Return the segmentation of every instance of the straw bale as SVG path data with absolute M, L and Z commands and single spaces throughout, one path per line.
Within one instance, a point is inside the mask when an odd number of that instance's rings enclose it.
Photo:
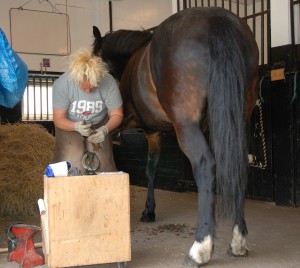
M 0 216 L 14 218 L 24 218 L 30 216 L 34 216 L 38 215 L 37 199 L 43 198 L 43 176 L 46 166 L 53 161 L 55 137 L 48 133 L 46 129 L 40 125 L 27 123 L 18 123 L 16 124 L 10 124 L 0 125 L 0 211 Z

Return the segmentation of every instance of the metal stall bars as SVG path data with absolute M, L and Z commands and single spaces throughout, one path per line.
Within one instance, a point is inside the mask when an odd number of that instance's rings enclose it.
M 292 81 L 293 90 L 292 105 L 292 135 L 292 144 L 294 168 L 293 172 L 294 176 L 292 191 L 292 196 L 294 197 L 292 200 L 294 206 L 300 206 L 300 142 L 299 144 L 300 137 L 300 116 L 299 93 L 299 85 L 300 55 L 300 0 L 290 0 L 291 16 L 291 40 L 292 44 L 291 53 L 291 69 L 293 74 Z
M 300 12 L 300 0 L 290 0 L 291 16 L 291 39 L 293 48 L 292 51 L 293 68 L 295 68 L 299 67 L 300 49 L 300 28 L 299 24 Z
M 177 0 L 177 10 L 194 7 L 221 7 L 229 10 L 245 20 L 246 20 L 254 35 L 258 45 L 260 53 L 260 65 L 264 65 L 270 63 L 270 52 L 271 48 L 270 33 L 270 0 L 260 0 L 262 1 L 254 0 L 183 0 L 180 6 L 180 0 Z
M 22 121 L 39 123 L 45 127 L 50 133 L 54 133 L 53 117 L 52 98 L 52 86 L 54 82 L 62 73 L 47 73 L 33 72 L 29 72 L 27 86 L 24 93 L 22 103 Z
M 28 77 L 28 81 L 26 89 L 23 97 L 22 112 L 22 120 L 25 121 L 48 120 L 52 120 L 52 85 L 55 80 L 60 75 L 46 74 L 42 74 L 38 73 L 30 72 Z

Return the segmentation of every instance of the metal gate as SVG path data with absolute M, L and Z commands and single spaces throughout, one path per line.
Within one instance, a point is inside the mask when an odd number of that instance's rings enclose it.
M 292 46 L 294 47 L 293 51 L 293 55 L 292 55 L 295 60 L 295 64 L 297 67 L 297 61 L 299 60 L 300 52 L 299 54 L 300 34 L 299 20 L 300 14 L 300 0 L 290 0 L 291 10 L 291 35 Z
M 245 20 L 251 29 L 254 35 L 258 45 L 260 53 L 260 65 L 264 65 L 270 62 L 270 52 L 271 48 L 270 33 L 270 0 L 192 0 L 183 0 L 182 4 L 179 0 L 177 2 L 177 10 L 194 7 L 220 7 L 229 10 Z
M 292 43 L 291 56 L 292 63 L 291 64 L 291 69 L 292 77 L 290 78 L 290 82 L 293 94 L 292 115 L 292 129 L 293 129 L 291 141 L 293 157 L 293 168 L 292 170 L 293 180 L 289 186 L 288 184 L 288 189 L 290 189 L 291 197 L 291 206 L 300 206 L 300 98 L 299 78 L 300 64 L 300 0 L 290 0 L 291 10 L 291 39 Z
M 54 134 L 53 112 L 52 101 L 52 86 L 54 82 L 62 73 L 47 73 L 35 72 L 31 71 L 28 75 L 28 79 L 27 86 L 24 93 L 21 105 L 21 112 L 22 116 L 20 120 L 29 122 L 38 123 L 44 126 L 50 133 Z

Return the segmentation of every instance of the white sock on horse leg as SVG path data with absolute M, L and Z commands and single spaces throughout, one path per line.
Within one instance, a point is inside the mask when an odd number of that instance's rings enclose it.
M 210 260 L 213 252 L 213 244 L 212 237 L 209 235 L 205 237 L 202 242 L 200 242 L 194 241 L 194 243 L 189 252 L 189 255 L 192 260 L 199 264 L 206 263 Z
M 236 256 L 244 256 L 247 254 L 246 237 L 242 235 L 239 229 L 238 225 L 235 225 L 233 229 L 233 235 L 231 245 L 232 254 Z

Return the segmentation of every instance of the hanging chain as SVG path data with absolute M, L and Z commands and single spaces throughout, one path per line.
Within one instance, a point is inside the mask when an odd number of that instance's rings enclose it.
M 257 100 L 256 105 L 258 106 L 259 114 L 259 125 L 258 123 L 260 130 L 259 135 L 261 140 L 263 153 L 263 163 L 257 160 L 256 156 L 255 155 L 251 155 L 249 158 L 251 157 L 252 158 L 249 164 L 250 166 L 262 169 L 266 169 L 267 165 L 267 154 L 265 138 L 263 123 L 263 118 L 262 105 L 260 100 Z

